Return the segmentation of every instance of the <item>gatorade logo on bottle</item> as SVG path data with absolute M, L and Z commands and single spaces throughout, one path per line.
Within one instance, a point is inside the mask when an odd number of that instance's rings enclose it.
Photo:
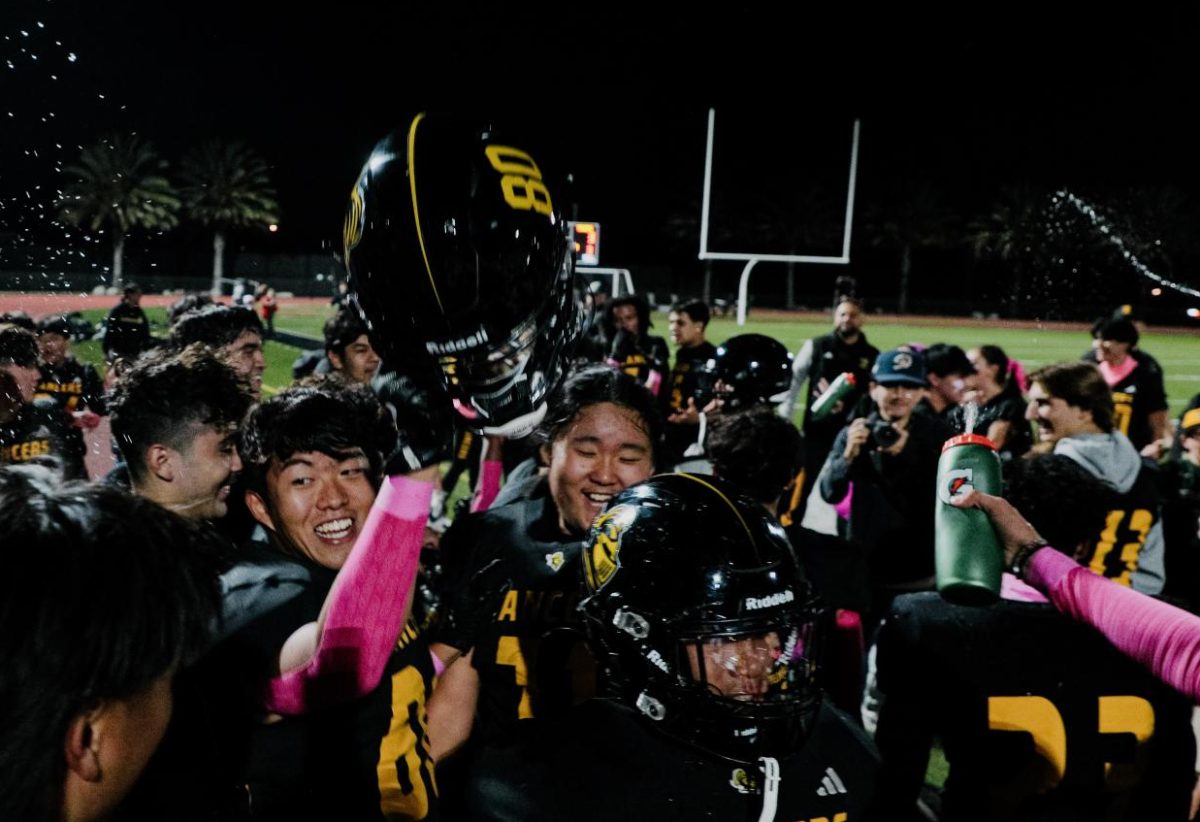
M 938 496 L 940 501 L 945 504 L 950 504 L 952 498 L 961 496 L 974 489 L 973 480 L 973 469 L 969 468 L 947 470 L 941 478 L 938 489 Z

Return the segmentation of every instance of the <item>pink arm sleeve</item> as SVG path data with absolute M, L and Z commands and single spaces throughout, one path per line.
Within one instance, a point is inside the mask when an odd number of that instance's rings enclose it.
M 367 694 L 378 684 L 404 621 L 413 591 L 424 530 L 433 489 L 432 483 L 414 481 L 402 476 L 390 476 L 385 479 L 352 552 L 337 577 L 330 592 L 317 649 L 306 665 L 270 680 L 266 708 L 280 714 L 296 714 Z
M 477 486 L 469 509 L 471 513 L 488 510 L 499 494 L 503 469 L 503 464 L 499 461 L 485 460 L 482 465 Z
M 1044 591 L 1054 606 L 1064 613 L 1097 629 L 1120 651 L 1149 669 L 1157 678 L 1194 700 L 1200 700 L 1200 618 L 1187 612 L 1110 581 L 1075 563 L 1071 558 L 1051 549 L 1042 549 L 1031 556 L 1026 577 L 1030 584 Z

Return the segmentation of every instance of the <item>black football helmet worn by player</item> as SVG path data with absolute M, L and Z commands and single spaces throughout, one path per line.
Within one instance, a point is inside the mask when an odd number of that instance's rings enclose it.
M 724 400 L 723 410 L 732 411 L 763 403 L 777 404 L 784 399 L 792 381 L 792 356 L 779 340 L 760 334 L 745 334 L 735 336 L 723 342 L 701 370 L 698 382 L 701 395 L 696 406 L 701 407 L 714 397 Z
M 585 598 L 580 606 L 589 638 L 616 698 L 648 718 L 661 732 L 736 762 L 752 762 L 761 756 L 781 757 L 800 749 L 821 701 L 814 671 L 821 618 L 784 531 L 765 509 L 717 478 L 687 474 L 660 475 L 623 491 L 594 523 L 584 548 Z
M 488 125 L 450 116 L 420 114 L 378 143 L 364 166 L 353 191 L 344 234 L 345 256 L 355 303 L 366 320 L 373 342 L 394 368 L 414 349 L 435 357 L 455 407 L 476 429 L 517 438 L 529 432 L 545 412 L 545 398 L 561 378 L 582 323 L 573 288 L 573 265 L 566 228 L 540 168 L 519 142 Z

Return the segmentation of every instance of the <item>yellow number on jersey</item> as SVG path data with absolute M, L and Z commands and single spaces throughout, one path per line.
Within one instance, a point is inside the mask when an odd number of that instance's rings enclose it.
M 1045 793 L 1057 785 L 1066 773 L 1068 749 L 1066 730 L 1060 712 L 1050 700 L 1039 696 L 1006 696 L 988 698 L 989 730 L 1027 732 L 1032 738 L 1036 752 L 1048 767 L 1046 782 L 1035 789 L 1034 793 Z M 1097 729 L 1100 734 L 1134 734 L 1140 759 L 1143 744 L 1152 736 L 1156 724 L 1152 705 L 1140 696 L 1099 696 L 1097 708 Z M 1124 790 L 1137 783 L 1139 775 L 1139 762 L 1118 763 L 1104 762 L 1105 784 L 1109 790 Z
M 521 696 L 518 708 L 518 719 L 526 719 L 534 717 L 531 698 L 528 688 L 528 668 L 521 647 L 519 638 L 514 636 L 501 636 L 498 642 L 496 664 L 513 667 L 515 684 L 521 689 Z

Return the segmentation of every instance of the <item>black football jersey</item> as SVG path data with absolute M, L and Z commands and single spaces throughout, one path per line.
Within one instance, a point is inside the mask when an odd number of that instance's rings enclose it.
M 581 540 L 563 536 L 547 483 L 543 483 L 532 495 L 501 507 L 458 519 L 444 537 L 441 548 L 445 568 L 442 611 L 430 639 L 461 649 L 474 648 L 473 662 L 481 679 L 475 739 L 486 744 L 510 742 L 519 722 L 569 705 L 579 693 L 587 694 L 591 666 L 581 648 L 576 609 L 581 589 Z
M 758 763 L 740 763 L 715 756 L 660 734 L 646 718 L 613 701 L 594 699 L 578 705 L 553 725 L 548 723 L 516 750 L 501 750 L 477 761 L 470 788 L 471 819 L 495 822 L 570 820 L 577 822 L 718 821 L 759 819 L 764 803 L 764 777 Z M 780 774 L 774 819 L 852 822 L 868 818 L 876 787 L 878 760 L 874 747 L 863 731 L 830 705 L 821 705 L 808 740 L 795 755 L 778 760 Z
M 877 649 L 878 683 L 883 696 L 876 737 L 884 762 L 884 800 L 887 807 L 910 809 L 922 784 L 933 736 L 941 737 L 950 769 L 943 796 L 942 820 L 1118 820 L 1185 819 L 1189 805 L 1195 752 L 1188 701 L 1108 644 L 1099 634 L 1041 603 L 1000 601 L 989 607 L 954 606 L 932 592 L 899 597 L 879 634 Z
M 1167 410 L 1168 406 L 1165 390 L 1162 371 L 1153 360 L 1148 361 L 1143 357 L 1138 356 L 1139 352 L 1135 351 L 1131 354 L 1138 363 L 1137 367 L 1116 385 L 1110 386 L 1114 404 L 1113 424 L 1114 428 L 1129 437 L 1136 449 L 1140 450 L 1152 441 L 1152 432 L 1149 422 L 1149 415 L 1155 412 Z

